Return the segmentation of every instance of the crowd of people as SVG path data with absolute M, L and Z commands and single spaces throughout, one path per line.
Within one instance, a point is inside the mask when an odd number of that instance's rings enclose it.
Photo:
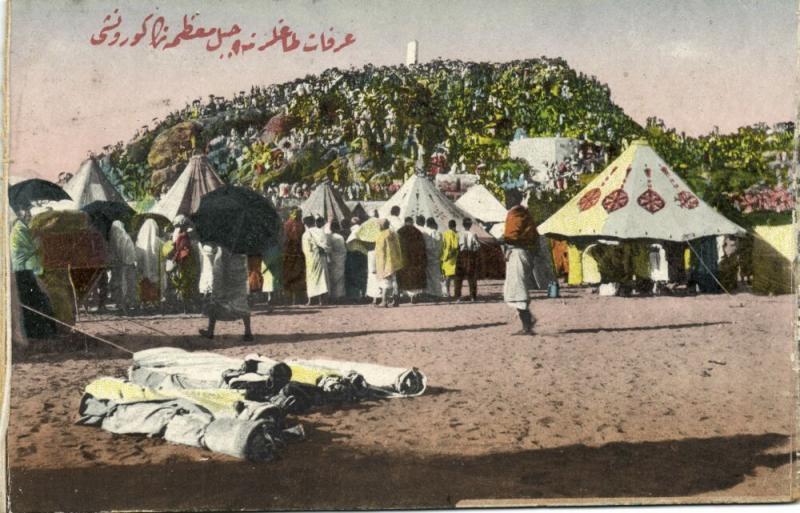
M 371 218 L 363 223 L 357 218 L 351 219 L 348 227 L 337 221 L 328 222 L 321 217 L 303 216 L 299 208 L 293 210 L 284 226 L 283 259 L 264 260 L 262 277 L 268 302 L 275 301 L 280 290 L 288 303 L 294 304 L 304 295 L 308 303 L 369 302 L 376 306 L 398 306 L 404 297 L 414 304 L 425 298 L 437 301 L 447 298 L 457 301 L 477 299 L 477 252 L 480 244 L 471 230 L 472 221 L 465 218 L 460 229 L 454 220 L 450 221 L 447 231 L 440 233 L 435 219 L 422 216 L 400 218 L 400 207 L 394 206 L 386 219 Z M 373 240 L 363 240 L 362 229 L 364 223 L 372 223 L 377 234 Z M 468 280 L 470 293 L 469 297 L 462 297 L 462 282 Z M 251 291 L 255 281 L 251 273 Z M 276 277 L 282 270 L 282 278 Z
M 146 219 L 136 233 L 130 235 L 121 221 L 112 222 L 107 238 L 108 264 L 88 294 L 81 298 L 84 308 L 104 313 L 112 303 L 114 312 L 122 315 L 203 312 L 208 318 L 208 326 L 199 333 L 213 339 L 217 321 L 243 320 L 245 340 L 252 340 L 250 309 L 256 303 L 295 305 L 302 302 L 307 304 L 363 303 L 385 308 L 398 307 L 402 301 L 477 301 L 478 295 L 479 240 L 471 230 L 472 219 L 464 219 L 459 227 L 454 219 L 442 233 L 433 217 L 401 217 L 400 207 L 394 206 L 387 218 L 352 219 L 347 223 L 302 214 L 299 208 L 293 209 L 283 225 L 278 244 L 272 243 L 259 255 L 235 255 L 229 249 L 200 241 L 191 220 L 181 214 L 171 221 L 172 228 L 162 229 L 154 218 Z M 30 306 L 34 318 L 37 311 L 69 325 L 75 322 L 74 312 L 65 320 L 56 312 L 61 307 L 72 310 L 74 300 L 71 290 L 60 291 L 56 285 L 43 282 L 41 257 L 34 238 L 23 216 L 15 221 L 11 235 L 12 265 L 21 294 L 21 302 Z M 26 323 L 26 331 L 33 337 L 47 337 L 59 328 L 51 324 L 43 331 L 40 320 Z M 468 294 L 462 294 L 464 280 L 468 285 Z

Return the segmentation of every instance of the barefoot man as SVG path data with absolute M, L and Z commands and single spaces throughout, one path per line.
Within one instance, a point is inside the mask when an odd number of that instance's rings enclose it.
M 504 301 L 512 308 L 516 310 L 522 325 L 522 329 L 513 335 L 534 335 L 533 328 L 535 320 L 529 309 L 529 291 L 533 286 L 533 261 L 532 250 L 536 247 L 537 237 L 536 228 L 532 218 L 526 207 L 521 204 L 522 194 L 515 190 L 506 191 L 506 205 L 509 210 L 506 218 L 504 234 L 506 269 L 506 274 L 504 286 Z

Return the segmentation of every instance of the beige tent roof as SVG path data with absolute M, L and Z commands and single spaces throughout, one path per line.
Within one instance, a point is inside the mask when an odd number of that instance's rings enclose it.
M 315 217 L 321 217 L 327 220 L 345 221 L 349 221 L 352 215 L 350 210 L 341 196 L 328 182 L 323 182 L 315 187 L 311 194 L 300 206 L 303 216 L 311 215 Z
M 565 205 L 538 227 L 539 233 L 567 237 L 601 237 L 621 239 L 650 239 L 676 241 L 686 241 L 707 236 L 746 233 L 743 229 L 724 217 L 694 194 L 684 182 L 644 140 L 636 140 L 599 175 Z
M 479 219 L 485 223 L 494 223 L 505 222 L 507 211 L 500 202 L 487 188 L 480 184 L 476 184 L 468 189 L 466 193 L 457 200 L 455 204 L 475 219 Z
M 195 212 L 198 207 L 202 196 L 222 186 L 223 183 L 204 155 L 197 155 L 192 157 L 184 170 L 170 189 L 153 207 L 150 212 L 160 214 L 172 221 L 179 214 L 188 216 Z
M 396 193 L 379 208 L 379 215 L 384 218 L 389 217 L 392 206 L 399 206 L 401 210 L 400 217 L 404 218 L 410 216 L 414 218 L 418 215 L 435 218 L 439 232 L 447 231 L 448 223 L 451 219 L 457 221 L 458 229 L 462 229 L 462 219 L 472 217 L 450 200 L 427 178 L 414 175 L 406 181 Z M 493 240 L 490 234 L 483 229 L 478 223 L 473 223 L 471 230 L 480 238 L 484 240 Z
M 81 208 L 95 201 L 116 201 L 124 203 L 124 199 L 103 173 L 95 157 L 91 157 L 83 162 L 79 170 L 76 174 L 63 188 L 75 202 L 79 208 Z

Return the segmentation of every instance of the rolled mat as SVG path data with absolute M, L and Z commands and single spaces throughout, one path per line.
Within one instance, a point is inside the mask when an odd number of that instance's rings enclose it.
M 319 383 L 324 380 L 330 381 L 330 378 L 341 378 L 342 374 L 331 368 L 314 364 L 309 361 L 299 361 L 288 361 L 288 365 L 291 371 L 291 381 L 303 384 L 316 386 Z
M 287 364 L 253 353 L 245 356 L 242 370 L 246 373 L 254 373 L 269 377 L 267 385 L 267 393 L 274 394 L 284 387 L 292 378 L 292 372 L 290 368 Z
M 206 427 L 203 441 L 203 445 L 210 450 L 231 456 L 257 462 L 262 461 L 269 461 L 275 458 L 278 448 L 275 441 L 267 431 L 268 423 L 264 421 L 244 420 L 223 418 L 214 420 Z
M 93 381 L 85 387 L 85 392 L 99 400 L 110 400 L 117 404 L 122 404 L 146 401 L 178 399 L 184 399 L 201 407 L 208 411 L 216 417 L 236 417 L 241 409 L 245 396 L 244 391 L 227 389 L 176 389 L 170 388 L 157 390 L 116 378 L 102 377 Z
M 161 347 L 136 352 L 133 357 L 134 362 L 129 371 L 129 378 L 133 383 L 158 389 L 201 389 L 234 388 L 246 390 L 248 399 L 261 400 L 280 391 L 291 380 L 291 369 L 286 364 L 255 354 L 249 354 L 244 359 L 236 358 L 209 352 L 191 352 L 171 347 Z
M 427 385 L 427 378 L 421 371 L 414 367 L 410 368 L 391 367 L 368 363 L 351 362 L 326 359 L 313 359 L 307 360 L 291 359 L 286 361 L 294 371 L 295 365 L 299 368 L 308 368 L 327 369 L 327 372 L 337 372 L 344 375 L 354 372 L 363 377 L 370 389 L 387 397 L 409 397 L 423 395 Z

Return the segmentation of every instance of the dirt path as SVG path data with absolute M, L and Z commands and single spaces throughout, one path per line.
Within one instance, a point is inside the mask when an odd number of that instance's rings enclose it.
M 428 375 L 430 390 L 425 396 L 324 409 L 302 417 L 310 439 L 287 448 L 280 462 L 258 465 L 145 437 L 118 436 L 74 424 L 82 388 L 99 375 L 124 376 L 129 361 L 117 351 L 94 347 L 87 353 L 41 355 L 13 364 L 9 457 L 12 507 L 16 511 L 101 509 L 282 508 L 446 506 L 473 499 L 693 496 L 699 500 L 741 496 L 772 500 L 789 494 L 794 379 L 791 368 L 793 298 L 744 295 L 630 299 L 597 297 L 585 289 L 566 289 L 557 301 L 538 296 L 533 302 L 539 335 L 533 338 L 508 336 L 518 327 L 513 311 L 498 301 L 453 305 L 409 305 L 387 310 L 364 306 L 286 307 L 254 316 L 255 341 L 246 345 L 239 340 L 241 324 L 219 324 L 219 336 L 212 344 L 194 335 L 205 321 L 197 316 L 135 318 L 135 324 L 111 317 L 87 319 L 81 327 L 136 350 L 165 345 L 240 355 L 255 351 L 273 357 L 328 357 L 418 367 Z M 494 299 L 500 289 L 497 283 L 482 287 Z

